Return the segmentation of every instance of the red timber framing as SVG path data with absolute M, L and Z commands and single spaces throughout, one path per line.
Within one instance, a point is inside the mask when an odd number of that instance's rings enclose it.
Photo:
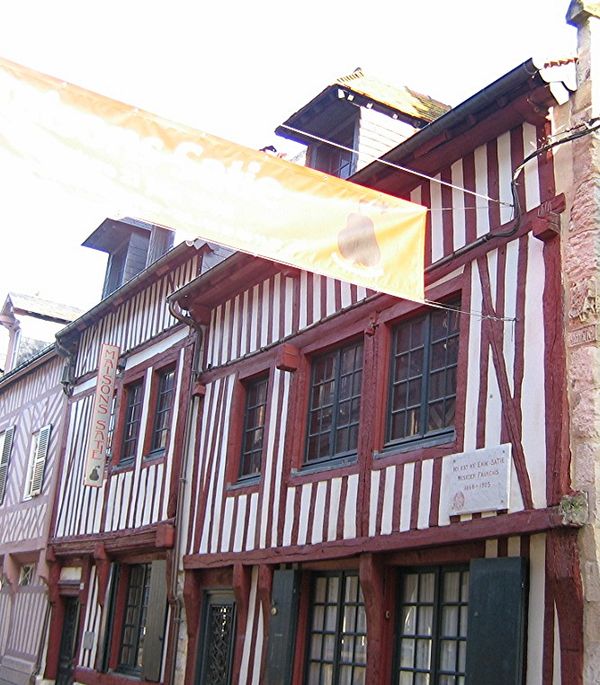
M 575 530 L 563 524 L 558 504 L 570 491 L 560 246 L 556 227 L 566 199 L 556 191 L 552 154 L 535 158 L 517 188 L 524 214 L 516 221 L 505 206 L 376 165 L 356 174 L 359 183 L 428 205 L 425 263 L 426 298 L 439 303 L 461 302 L 454 424 L 440 439 L 386 442 L 393 327 L 424 311 L 427 307 L 293 270 L 238 254 L 172 297 L 184 308 L 208 321 L 203 371 L 198 380 L 202 406 L 196 418 L 196 447 L 191 482 L 191 519 L 184 550 L 188 643 L 186 683 L 192 684 L 197 676 L 202 602 L 208 590 L 228 589 L 235 597 L 237 613 L 233 682 L 262 682 L 267 666 L 270 600 L 274 573 L 285 568 L 299 571 L 292 685 L 304 683 L 312 573 L 349 570 L 359 575 L 368 627 L 366 683 L 389 682 L 394 668 L 394 638 L 400 574 L 406 568 L 464 566 L 477 559 L 520 557 L 527 559 L 531 585 L 523 682 L 550 682 L 560 660 L 564 682 L 580 682 L 582 597 Z M 468 189 L 506 200 L 513 168 L 551 133 L 546 117 L 551 100 L 547 85 L 535 80 L 513 97 L 507 92 L 501 101 L 418 148 L 419 132 L 405 160 L 400 145 L 393 159 Z M 317 466 L 305 461 L 312 359 L 356 340 L 363 346 L 362 387 L 356 452 Z M 443 510 L 444 465 L 449 456 L 502 444 L 511 445 L 512 494 L 506 510 L 447 517 Z M 269 382 L 260 477 L 247 481 L 238 480 L 245 381 L 264 375 Z M 250 657 L 244 647 L 250 641 L 255 649 Z M 573 597 L 571 616 L 564 598 Z

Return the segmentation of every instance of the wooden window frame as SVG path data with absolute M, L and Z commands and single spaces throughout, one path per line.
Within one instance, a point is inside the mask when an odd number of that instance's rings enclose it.
M 244 392 L 244 406 L 243 425 L 241 435 L 241 440 L 238 473 L 238 482 L 241 482 L 260 478 L 263 470 L 263 456 L 266 444 L 265 435 L 268 427 L 267 420 L 267 413 L 269 405 L 269 374 L 263 374 L 247 380 L 243 382 Z M 256 449 L 246 449 L 246 440 L 249 433 L 261 430 L 260 447 Z M 258 402 L 252 405 L 249 404 L 251 399 L 252 392 L 259 385 L 265 385 L 264 395 L 265 393 L 264 402 Z M 259 467 L 257 471 L 250 471 L 245 473 L 243 469 L 246 459 L 249 455 L 254 462 L 253 454 L 258 454 Z M 263 420 L 251 425 L 249 422 L 249 416 L 252 410 L 258 409 L 259 407 L 263 407 Z
M 307 387 L 307 409 L 305 415 L 306 424 L 302 464 L 303 469 L 313 469 L 334 464 L 343 464 L 356 459 L 360 437 L 362 406 L 362 394 L 364 370 L 364 355 L 365 347 L 363 338 L 354 338 L 324 351 L 317 352 L 310 356 Z M 313 407 L 312 399 L 315 386 L 316 363 L 330 355 L 335 355 L 335 370 L 333 380 L 335 387 L 332 405 L 332 425 L 329 431 L 332 443 L 331 452 L 324 456 L 319 456 L 313 459 L 309 459 L 309 442 L 312 435 L 310 431 L 311 414 L 323 407 Z M 339 409 L 340 402 L 339 373 L 342 355 L 345 351 L 359 346 L 361 350 L 361 361 L 360 372 L 361 376 L 360 389 L 357 396 L 351 395 L 350 402 L 358 397 L 359 405 L 358 420 L 347 426 L 356 425 L 356 447 L 336 453 L 336 447 L 338 423 L 336 419 Z M 358 372 L 355 365 L 350 375 L 354 376 Z
M 27 587 L 33 585 L 34 583 L 36 567 L 35 563 L 25 563 L 19 567 L 19 572 L 18 583 L 19 587 Z
M 364 594 L 362 603 L 352 601 L 348 603 L 357 607 L 354 629 L 357 627 L 358 615 L 358 607 L 362 604 L 365 623 L 365 632 L 361 633 L 344 629 L 344 609 L 346 605 L 346 587 L 347 579 L 351 577 L 357 579 L 359 594 L 362 590 L 358 571 L 345 569 L 335 571 L 318 571 L 310 573 L 309 587 L 310 587 L 307 621 L 304 638 L 304 665 L 303 682 L 308 682 L 311 661 L 318 663 L 330 663 L 319 659 L 311 659 L 311 638 L 313 630 L 315 604 L 316 582 L 318 578 L 331 578 L 335 577 L 339 579 L 339 584 L 337 598 L 335 604 L 337 611 L 335 630 L 333 634 L 335 641 L 332 664 L 333 664 L 332 681 L 335 685 L 339 682 L 340 674 L 340 666 L 345 664 L 353 667 L 364 668 L 365 678 L 367 673 L 367 647 L 365 643 L 365 659 L 364 664 L 354 662 L 354 649 L 352 661 L 341 662 L 343 637 L 347 635 L 353 635 L 355 640 L 363 636 L 368 640 L 366 609 Z M 323 620 L 323 630 L 318 633 L 324 635 L 332 633 L 326 630 L 326 619 L 324 613 Z M 327 602 L 324 606 L 333 605 L 333 602 Z
M 373 433 L 369 447 L 378 469 L 390 465 L 452 454 L 463 450 L 465 425 L 466 382 L 468 370 L 468 344 L 470 323 L 468 314 L 460 314 L 458 341 L 458 358 L 456 370 L 456 400 L 453 430 L 449 430 L 440 435 L 428 438 L 408 439 L 392 443 L 386 442 L 391 376 L 392 341 L 394 327 L 403 321 L 407 321 L 427 311 L 428 307 L 403 299 L 379 310 L 376 329 L 374 333 L 376 366 L 372 378 L 372 385 L 377 389 L 371 393 L 374 402 L 372 427 Z M 464 272 L 427 290 L 427 297 L 438 302 L 447 303 L 460 300 L 462 310 L 469 310 L 469 273 Z
M 120 619 L 120 640 L 118 650 L 116 671 L 136 677 L 140 677 L 142 669 L 137 663 L 141 640 L 146 629 L 146 624 L 150 578 L 152 568 L 151 563 L 147 563 L 127 565 L 122 579 L 124 598 Z M 132 657 L 125 663 L 123 659 L 123 654 L 126 647 L 125 642 L 125 633 L 127 626 L 126 617 L 132 607 L 133 621 L 130 625 L 133 635 L 133 642 L 128 646 L 132 652 Z M 141 575 L 141 582 L 139 586 L 139 600 L 132 604 L 129 603 L 132 586 L 132 579 L 139 568 Z
M 138 453 L 142 443 L 142 467 L 147 462 L 152 463 L 165 458 L 171 444 L 173 423 L 173 412 L 171 416 L 171 428 L 169 432 L 169 437 L 166 448 L 150 452 L 151 438 L 154 425 L 157 396 L 157 385 L 160 374 L 165 373 L 172 369 L 175 375 L 174 384 L 173 407 L 175 406 L 177 389 L 179 380 L 180 368 L 178 361 L 181 348 L 177 347 L 167 352 L 157 355 L 124 372 L 121 377 L 117 379 L 115 410 L 115 420 L 111 446 L 112 452 L 109 463 L 114 471 L 123 471 L 135 468 Z M 143 406 L 149 391 L 148 410 L 145 423 L 141 422 L 135 458 L 122 461 L 124 432 L 127 409 L 127 391 L 133 384 L 142 383 L 141 407 L 140 422 L 143 417 Z M 148 378 L 148 371 L 151 367 L 152 373 Z
M 149 409 L 144 440 L 144 449 L 143 451 L 144 459 L 156 459 L 164 456 L 168 453 L 171 439 L 173 416 L 173 410 L 175 406 L 175 400 L 177 389 L 178 372 L 177 365 L 173 362 L 160 367 L 153 370 L 150 391 Z M 167 426 L 163 429 L 167 435 L 164 447 L 153 448 L 154 437 L 156 430 L 156 423 L 159 412 L 159 404 L 161 391 L 160 386 L 163 378 L 169 373 L 173 373 L 173 382 L 171 392 L 171 397 L 170 406 L 167 412 L 169 416 Z
M 386 420 L 384 440 L 384 448 L 394 448 L 405 445 L 415 444 L 419 445 L 428 444 L 432 445 L 451 440 L 455 437 L 457 394 L 457 383 L 455 379 L 454 394 L 443 397 L 453 396 L 455 405 L 452 422 L 438 429 L 429 430 L 427 426 L 429 401 L 430 378 L 432 373 L 432 352 L 433 344 L 431 331 L 433 318 L 439 310 L 432 308 L 424 308 L 396 322 L 390 326 L 390 344 L 388 382 L 387 387 Z M 392 424 L 393 412 L 392 408 L 394 385 L 394 366 L 395 358 L 401 354 L 411 354 L 416 348 L 412 347 L 397 354 L 396 341 L 400 330 L 420 320 L 424 321 L 423 359 L 420 371 L 420 382 L 419 418 L 421 425 L 421 430 L 415 434 L 398 437 L 392 437 Z M 461 329 L 459 319 L 456 333 L 447 336 L 446 340 L 457 339 L 457 348 L 460 347 Z M 456 375 L 459 362 L 459 349 L 456 351 L 456 361 L 443 367 L 445 372 L 450 368 L 454 368 Z M 448 306 L 460 311 L 460 299 L 454 298 L 447 302 Z M 451 316 L 450 312 L 446 311 L 446 316 Z M 459 313 L 456 318 L 461 318 Z
M 125 677 L 133 678 L 139 682 L 159 682 L 158 674 L 162 669 L 164 641 L 166 637 L 165 629 L 168 604 L 166 583 L 160 598 L 165 604 L 158 607 L 164 614 L 162 637 L 158 636 L 161 650 L 159 661 L 153 665 L 157 669 L 156 678 L 150 678 L 146 672 L 148 667 L 148 656 L 145 649 L 152 638 L 151 612 L 157 608 L 153 603 L 153 574 L 156 568 L 163 574 L 165 561 L 149 555 L 139 555 L 115 562 L 113 567 L 109 602 L 107 602 L 108 620 L 108 629 L 104 639 L 104 652 L 101 657 L 101 669 Z M 146 566 L 144 582 L 150 572 L 150 582 L 148 588 L 148 599 L 144 627 L 144 647 L 141 667 L 121 663 L 123 635 L 126 617 L 128 596 L 132 569 L 141 566 Z M 139 634 L 135 651 L 136 661 L 139 648 Z M 139 621 L 138 632 L 143 628 Z M 163 578 L 158 584 L 167 582 Z M 148 649 L 152 657 L 152 648 Z
M 145 389 L 145 379 L 142 377 L 123 385 L 122 406 L 122 410 L 120 418 L 120 428 L 118 446 L 118 466 L 122 468 L 126 468 L 135 464 L 140 443 L 140 438 L 143 442 L 144 436 L 144 428 L 142 424 Z M 125 446 L 128 441 L 127 436 L 128 418 L 128 414 L 130 406 L 129 398 L 133 389 L 139 392 L 139 401 L 137 405 L 139 408 L 138 429 L 135 438 L 135 446 L 132 455 L 125 456 Z
M 462 595 L 464 587 L 459 581 L 459 602 L 444 601 L 443 592 L 444 578 L 447 573 L 461 573 L 461 579 L 463 574 L 469 574 L 469 566 L 464 564 L 453 565 L 406 567 L 399 570 L 397 578 L 396 627 L 394 637 L 393 650 L 392 683 L 397 684 L 401 666 L 401 644 L 403 639 L 415 640 L 415 648 L 412 667 L 405 666 L 405 673 L 429 673 L 431 685 L 437 685 L 440 676 L 446 675 L 466 678 L 466 671 L 458 670 L 458 655 L 454 672 L 446 671 L 441 673 L 441 645 L 445 638 L 464 645 L 465 656 L 468 635 L 460 636 L 460 626 L 463 619 L 461 615 L 462 608 L 468 613 L 469 586 L 467 578 L 466 598 Z M 419 579 L 426 574 L 434 574 L 434 589 L 433 600 L 429 602 L 422 600 L 420 596 L 413 602 L 405 602 L 403 596 L 406 577 L 415 574 Z M 403 608 L 407 606 L 418 607 L 428 607 L 432 607 L 432 629 L 430 635 L 418 633 L 418 614 L 415 620 L 415 633 L 404 633 L 402 625 Z M 459 610 L 457 625 L 458 636 L 443 635 L 442 615 L 444 606 L 457 606 Z M 430 665 L 428 669 L 419 669 L 415 664 L 417 648 L 416 643 L 418 639 L 430 640 Z
M 260 357 L 245 365 L 238 371 L 235 383 L 229 421 L 229 433 L 227 451 L 226 474 L 226 481 L 229 489 L 242 490 L 246 488 L 255 492 L 260 483 L 264 469 L 267 444 L 266 435 L 269 429 L 269 421 L 272 398 L 272 390 L 274 378 L 274 369 L 271 356 Z M 265 422 L 263 428 L 263 442 L 261 452 L 261 465 L 260 472 L 256 474 L 245 476 L 240 475 L 247 404 L 247 390 L 249 385 L 260 379 L 267 380 L 267 393 L 265 409 Z

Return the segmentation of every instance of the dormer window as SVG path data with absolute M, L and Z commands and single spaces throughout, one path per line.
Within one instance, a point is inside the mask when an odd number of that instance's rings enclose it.
M 329 136 L 329 140 L 342 147 L 321 143 L 309 146 L 308 166 L 345 180 L 356 171 L 356 154 L 351 151 L 355 148 L 355 137 L 357 120 L 354 116 L 351 121 Z
M 131 218 L 115 219 L 107 218 L 86 240 L 82 245 L 108 253 L 108 260 L 103 289 L 102 298 L 106 298 L 113 292 L 129 281 L 164 254 L 173 246 L 174 236 L 173 230 Z

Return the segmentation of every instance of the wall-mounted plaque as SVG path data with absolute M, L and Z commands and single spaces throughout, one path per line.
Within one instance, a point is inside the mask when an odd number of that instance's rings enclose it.
M 442 492 L 442 510 L 449 516 L 480 512 L 508 509 L 510 492 L 511 454 L 511 444 L 505 444 L 498 446 L 447 456 L 444 461 Z

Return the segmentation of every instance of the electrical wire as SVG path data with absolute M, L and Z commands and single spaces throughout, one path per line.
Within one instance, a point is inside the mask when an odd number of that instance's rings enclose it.
M 510 203 L 477 192 L 428 175 L 419 171 L 390 162 L 381 158 L 377 158 L 374 161 L 401 171 L 406 172 L 419 177 L 462 192 L 503 206 L 512 207 Z M 306 136 L 318 141 L 354 154 L 359 154 L 359 150 L 326 139 L 290 126 L 282 123 L 281 127 L 301 135 Z
M 450 183 L 403 166 L 378 158 L 378 162 L 425 179 L 503 206 L 511 207 L 513 211 L 513 225 L 508 231 L 498 232 L 490 232 L 482 236 L 472 243 L 466 245 L 430 266 L 439 266 L 439 262 L 452 259 L 492 239 L 512 236 L 519 230 L 522 219 L 522 210 L 518 193 L 518 178 L 528 162 L 559 145 L 569 142 L 590 134 L 600 129 L 600 117 L 596 117 L 561 132 L 561 137 L 541 146 L 525 157 L 519 165 L 514 170 L 511 181 L 511 192 L 513 203 L 505 202 Z M 424 299 L 421 303 L 428 306 L 474 317 L 507 323 L 514 323 L 518 320 L 513 317 L 500 317 L 479 312 L 462 310 L 432 300 Z M 358 155 L 358 150 L 334 142 L 287 125 L 281 125 L 286 129 L 334 147 L 353 153 Z M 428 211 L 461 211 L 483 209 L 488 209 L 487 205 L 482 205 L 471 207 L 451 207 L 427 208 Z
M 482 312 L 471 310 L 472 311 L 463 310 L 457 307 L 453 307 L 433 300 L 424 299 L 423 303 L 430 307 L 466 315 L 473 317 L 476 317 L 482 320 L 486 319 L 501 322 L 513 323 L 518 320 L 514 317 L 502 317 L 486 314 Z

